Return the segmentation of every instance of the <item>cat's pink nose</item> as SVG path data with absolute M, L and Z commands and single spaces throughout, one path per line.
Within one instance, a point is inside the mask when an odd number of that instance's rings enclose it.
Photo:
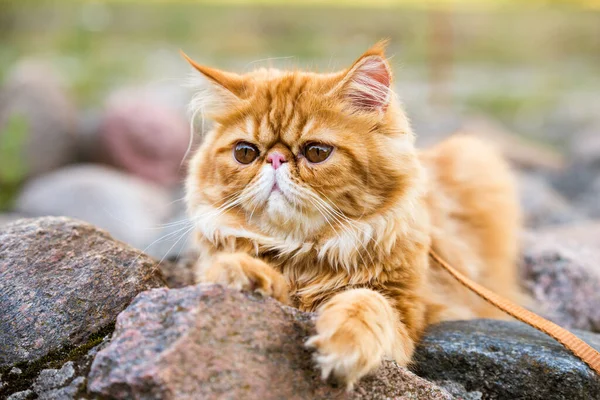
M 287 162 L 287 161 L 284 155 L 278 152 L 271 152 L 267 157 L 267 162 L 272 164 L 272 166 L 275 170 L 279 168 L 283 163 Z

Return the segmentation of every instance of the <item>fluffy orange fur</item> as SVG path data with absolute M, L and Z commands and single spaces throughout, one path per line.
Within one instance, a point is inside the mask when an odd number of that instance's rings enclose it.
M 262 69 L 242 75 L 225 72 L 190 62 L 210 82 L 208 92 L 200 93 L 191 104 L 195 111 L 202 112 L 215 123 L 191 160 L 187 182 L 187 202 L 200 253 L 195 273 L 198 282 L 214 282 L 242 290 L 255 290 L 306 311 L 317 311 L 316 334 L 306 344 L 315 349 L 315 358 L 325 379 L 331 375 L 351 387 L 357 380 L 377 367 L 386 356 L 405 366 L 409 363 L 417 341 L 427 325 L 443 320 L 501 316 L 497 311 L 458 284 L 427 256 L 431 247 L 467 276 L 506 297 L 518 296 L 515 267 L 519 213 L 513 178 L 506 164 L 492 148 L 471 137 L 458 135 L 421 154 L 414 149 L 414 136 L 403 110 L 393 92 L 391 71 L 381 42 L 366 52 L 349 69 L 330 74 Z M 331 150 L 326 161 L 315 163 L 307 158 L 306 150 L 312 142 Z M 248 164 L 238 162 L 234 153 L 240 142 L 256 151 Z M 274 156 L 282 160 L 281 164 L 272 161 Z

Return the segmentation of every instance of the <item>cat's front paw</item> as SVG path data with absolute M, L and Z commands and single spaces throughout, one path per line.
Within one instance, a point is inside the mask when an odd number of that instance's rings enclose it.
M 345 385 L 350 391 L 358 380 L 379 366 L 384 356 L 384 351 L 372 333 L 365 327 L 363 323 L 355 318 L 345 318 L 341 315 L 337 314 L 337 310 L 329 309 L 322 313 L 317 320 L 317 334 L 309 339 L 305 345 L 316 349 L 314 359 L 321 371 L 321 376 L 324 381 L 331 376 L 341 384 Z
M 237 290 L 255 291 L 265 296 L 270 296 L 286 304 L 289 302 L 289 290 L 288 285 L 283 276 L 261 260 L 252 257 L 244 253 L 223 253 L 217 255 L 208 266 L 204 268 L 200 280 L 205 282 L 216 283 Z
M 388 356 L 404 366 L 408 363 L 412 349 L 412 341 L 408 338 L 402 341 L 402 335 L 398 335 L 399 331 L 404 331 L 403 326 L 398 325 L 397 317 L 385 298 L 378 293 L 368 289 L 354 289 L 337 294 L 320 310 L 316 325 L 317 334 L 307 341 L 306 346 L 316 349 L 314 358 L 320 369 L 323 380 L 332 376 L 350 390 L 358 380 L 379 367 L 384 357 Z
M 380 320 L 382 311 L 377 303 L 384 301 L 382 296 L 370 290 L 364 289 L 357 289 L 340 293 L 332 298 L 319 312 L 316 325 L 317 333 L 306 342 L 306 346 L 316 349 L 314 358 L 321 371 L 321 375 L 323 379 L 333 376 L 337 381 L 345 385 L 349 391 L 358 380 L 378 367 L 392 344 L 394 337 L 392 318 Z

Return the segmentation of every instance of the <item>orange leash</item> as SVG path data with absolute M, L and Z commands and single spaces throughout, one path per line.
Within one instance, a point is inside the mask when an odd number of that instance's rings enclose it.
M 578 337 L 569 331 L 514 303 L 502 297 L 473 281 L 455 269 L 443 259 L 434 251 L 430 249 L 430 256 L 442 267 L 446 270 L 463 285 L 494 306 L 515 318 L 549 335 L 560 343 L 600 375 L 600 353 Z

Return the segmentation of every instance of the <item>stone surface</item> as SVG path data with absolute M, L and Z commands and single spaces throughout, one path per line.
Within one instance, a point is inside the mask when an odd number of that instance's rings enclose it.
M 73 361 L 68 361 L 59 369 L 50 369 L 42 370 L 33 384 L 34 391 L 37 393 L 57 388 L 62 386 L 71 378 L 75 375 L 74 365 Z
M 522 323 L 490 320 L 448 322 L 431 326 L 417 349 L 413 369 L 417 374 L 430 380 L 448 380 L 460 383 L 469 391 L 480 391 L 485 399 L 529 399 L 551 400 L 556 399 L 583 400 L 600 398 L 600 377 L 558 343 L 544 334 Z M 579 336 L 597 349 L 600 349 L 600 336 L 591 333 L 577 332 Z
M 18 151 L 22 156 L 25 177 L 36 176 L 72 162 L 77 159 L 76 111 L 74 106 L 59 79 L 51 68 L 44 64 L 31 60 L 27 60 L 19 63 L 9 72 L 4 85 L 0 90 L 0 143 L 3 136 L 11 133 L 3 129 L 17 119 L 25 123 L 24 138 L 24 146 Z
M 16 203 L 17 210 L 31 216 L 66 216 L 83 220 L 108 231 L 116 238 L 142 250 L 155 239 L 160 225 L 171 215 L 171 193 L 166 189 L 111 168 L 92 164 L 81 164 L 67 167 L 29 181 L 18 196 Z
M 79 376 L 72 381 L 68 386 L 60 387 L 43 392 L 40 393 L 37 398 L 39 400 L 69 400 L 73 399 L 78 398 L 78 393 L 84 393 L 85 381 L 85 377 Z
M 107 396 L 118 399 L 138 398 L 187 399 L 201 398 L 206 399 L 324 399 L 335 398 L 368 399 L 451 399 L 445 391 L 388 361 L 375 375 L 361 381 L 352 393 L 346 394 L 344 389 L 321 381 L 318 372 L 311 359 L 311 352 L 304 347 L 304 340 L 314 331 L 310 315 L 282 305 L 271 299 L 262 299 L 253 295 L 230 291 L 214 285 L 198 285 L 179 289 L 157 289 L 141 293 L 119 317 L 111 344 L 96 355 L 88 380 L 88 389 L 92 395 Z
M 11 383 L 12 390 L 7 392 L 14 392 L 8 398 L 26 399 L 53 399 L 68 400 L 86 398 L 86 393 L 85 382 L 93 359 L 97 352 L 105 346 L 108 342 L 108 335 L 101 339 L 99 343 L 86 352 L 79 350 L 65 356 L 68 361 L 55 359 L 43 364 L 47 367 L 56 366 L 56 368 L 47 368 L 40 371 L 25 371 L 24 374 L 30 376 L 20 379 L 13 379 Z
M 160 267 L 163 277 L 169 288 L 179 288 L 192 285 L 195 283 L 193 269 L 194 271 L 194 265 L 198 259 L 198 255 L 193 252 L 189 252 L 173 260 L 166 260 L 161 262 Z
M 34 392 L 28 389 L 23 391 L 17 392 L 11 395 L 6 399 L 8 400 L 23 400 L 31 398 L 34 396 Z
M 520 270 L 524 287 L 536 303 L 536 310 L 548 318 L 565 327 L 600 332 L 600 267 L 597 262 L 600 258 L 600 249 L 597 251 L 576 240 L 575 233 L 569 241 L 569 235 L 541 231 L 541 233 L 531 233 L 525 237 Z M 585 228 L 580 225 L 578 234 L 585 236 Z M 561 229 L 567 232 L 567 227 Z M 595 235 L 595 241 L 600 240 Z M 571 228 L 574 232 L 577 228 Z
M 24 362 L 33 362 L 63 349 L 85 344 L 92 336 L 112 325 L 118 315 L 140 291 L 164 285 L 154 261 L 133 248 L 114 240 L 105 232 L 85 223 L 67 218 L 44 218 L 19 220 L 0 229 L 0 368 Z
M 532 174 L 522 173 L 518 175 L 518 181 L 520 201 L 522 208 L 525 226 L 531 228 L 535 228 L 552 225 L 569 223 L 583 219 L 581 213 L 577 212 L 569 202 L 546 182 L 542 176 Z
M 464 386 L 456 382 L 445 380 L 447 381 L 442 381 L 434 382 L 449 392 L 449 393 L 457 399 L 464 400 L 480 400 L 483 398 L 483 394 L 479 391 L 467 391 Z
M 115 93 L 107 101 L 99 129 L 99 138 L 101 154 L 104 161 L 144 178 L 160 184 L 169 185 L 180 183 L 185 170 L 182 166 L 191 135 L 189 124 L 181 110 L 177 110 L 157 99 L 145 91 L 128 89 Z

